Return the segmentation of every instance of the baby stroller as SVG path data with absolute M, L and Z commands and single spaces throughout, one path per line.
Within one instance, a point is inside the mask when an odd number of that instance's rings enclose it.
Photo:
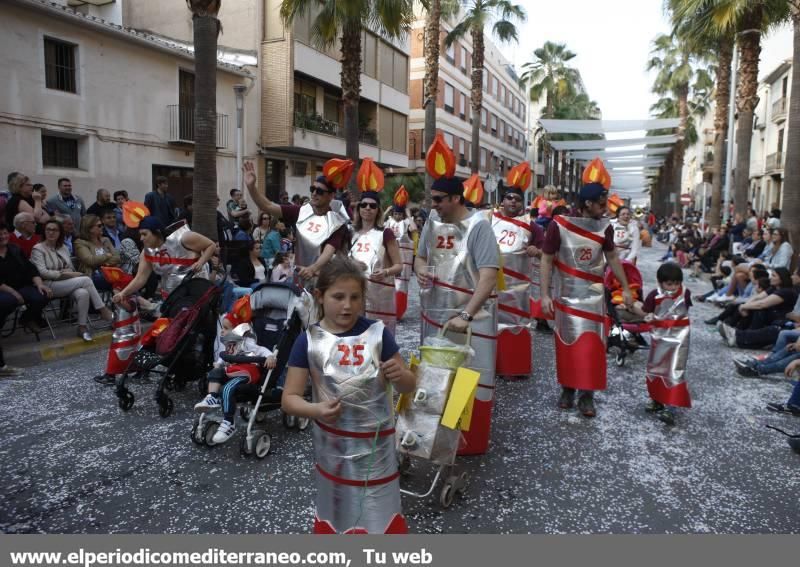
M 607 343 L 607 352 L 615 351 L 615 362 L 618 367 L 624 367 L 628 355 L 640 350 L 648 348 L 648 344 L 642 334 L 650 331 L 650 325 L 640 321 L 623 321 L 617 309 L 622 302 L 622 286 L 609 267 L 604 275 L 604 284 L 606 291 L 607 310 L 611 321 Z M 632 262 L 622 261 L 623 268 L 635 301 L 643 301 L 643 280 L 640 272 Z
M 271 446 L 271 437 L 267 431 L 255 429 L 256 425 L 264 422 L 269 412 L 280 409 L 282 390 L 277 383 L 286 368 L 292 345 L 302 330 L 308 326 L 311 303 L 310 295 L 302 289 L 279 283 L 266 283 L 261 285 L 251 294 L 250 301 L 253 312 L 251 327 L 258 344 L 269 348 L 277 359 L 276 366 L 268 371 L 264 366 L 264 358 L 237 354 L 221 353 L 220 358 L 226 363 L 239 366 L 246 365 L 254 372 L 261 372 L 259 383 L 237 388 L 236 400 L 245 404 L 239 408 L 239 417 L 247 422 L 246 433 L 241 441 L 240 452 L 243 456 L 254 455 L 261 460 L 267 455 Z M 213 438 L 221 422 L 221 414 L 201 413 L 193 422 L 191 438 L 198 445 L 214 446 Z M 284 413 L 283 422 L 287 428 L 306 429 L 311 421 L 306 418 L 291 418 Z M 236 333 L 238 327 L 228 335 Z
M 220 288 L 208 280 L 187 275 L 164 301 L 161 307 L 162 318 L 157 321 L 143 339 L 130 367 L 127 372 L 118 376 L 116 383 L 116 391 L 119 407 L 127 412 L 134 405 L 134 395 L 126 386 L 129 377 L 142 379 L 153 373 L 161 375 L 155 394 L 160 417 L 167 417 L 174 411 L 174 402 L 164 391 L 169 390 L 182 391 L 188 382 L 199 379 L 198 388 L 204 393 L 206 388 L 205 377 L 213 362 L 213 347 L 217 329 Z M 166 369 L 158 370 L 159 365 Z

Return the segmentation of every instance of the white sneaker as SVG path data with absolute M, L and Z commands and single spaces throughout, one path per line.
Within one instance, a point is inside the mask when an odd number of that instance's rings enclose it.
M 198 412 L 204 412 L 216 409 L 221 407 L 221 403 L 220 399 L 216 397 L 209 393 L 202 401 L 198 403 L 194 406 L 194 410 Z
M 735 300 L 735 296 L 729 295 L 725 295 L 718 298 L 717 303 L 720 303 L 718 304 L 728 303 Z
M 732 327 L 723 323 L 722 328 L 722 332 L 725 339 L 730 348 L 736 347 L 736 330 Z
M 0 367 L 0 376 L 18 376 L 22 374 L 22 369 L 14 367 L 7 365 L 3 365 L 5 366 Z
M 235 431 L 235 426 L 231 423 L 224 419 L 219 426 L 213 437 L 212 441 L 215 445 L 224 443 L 224 442 L 228 441 Z

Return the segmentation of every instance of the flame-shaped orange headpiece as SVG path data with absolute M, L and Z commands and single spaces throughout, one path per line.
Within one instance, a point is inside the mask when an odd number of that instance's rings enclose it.
M 611 179 L 610 175 L 606 169 L 602 161 L 599 157 L 593 159 L 586 167 L 583 172 L 582 181 L 584 185 L 595 183 L 602 185 L 607 191 L 611 185 Z
M 484 189 L 483 184 L 480 179 L 479 175 L 475 173 L 463 183 L 463 195 L 466 200 L 477 206 L 482 202 L 484 194 Z
M 443 134 L 439 131 L 431 145 L 428 149 L 426 155 L 426 171 L 435 179 L 439 179 L 443 177 L 452 178 L 455 173 L 456 161 L 452 150 L 445 141 Z
M 123 212 L 123 221 L 126 226 L 130 228 L 138 228 L 140 223 L 143 219 L 151 214 L 148 208 L 142 203 L 132 201 L 128 201 L 124 203 L 122 208 Z
M 393 204 L 399 207 L 405 207 L 409 200 L 409 196 L 408 192 L 402 184 L 397 190 L 393 198 Z
M 120 267 L 101 266 L 101 271 L 106 281 L 111 285 L 113 290 L 122 290 L 133 280 L 133 276 L 125 272 Z
M 525 191 L 529 188 L 532 177 L 530 165 L 527 161 L 523 161 L 509 170 L 506 180 L 508 187 L 515 188 Z
M 616 215 L 619 208 L 623 206 L 624 202 L 622 198 L 617 194 L 615 193 L 609 196 L 607 200 L 607 206 L 608 210 L 612 215 Z
M 371 158 L 364 158 L 357 174 L 356 181 L 358 187 L 361 192 L 379 192 L 383 190 L 384 184 L 384 176 L 383 172 L 374 162 Z
M 329 186 L 335 189 L 342 189 L 347 185 L 352 175 L 354 168 L 354 163 L 348 159 L 342 159 L 334 158 L 327 161 L 323 167 L 323 174 Z
M 250 322 L 252 318 L 252 309 L 250 301 L 250 295 L 245 295 L 237 300 L 232 306 L 230 311 L 226 316 L 233 324 L 234 328 L 238 324 Z

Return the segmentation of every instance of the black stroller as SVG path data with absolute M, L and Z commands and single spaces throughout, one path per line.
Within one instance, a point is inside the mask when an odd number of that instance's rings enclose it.
M 240 451 L 243 456 L 254 455 L 261 460 L 268 454 L 271 444 L 271 437 L 267 431 L 254 428 L 264 422 L 269 412 L 280 409 L 282 389 L 278 387 L 278 382 L 287 365 L 292 346 L 302 330 L 308 326 L 311 299 L 306 291 L 286 284 L 276 283 L 264 283 L 254 290 L 250 300 L 253 314 L 251 324 L 258 344 L 269 348 L 277 359 L 275 368 L 267 371 L 263 366 L 265 358 L 234 354 L 221 354 L 220 358 L 228 364 L 249 365 L 258 365 L 261 375 L 259 384 L 238 386 L 236 392 L 236 402 L 245 404 L 239 407 L 239 417 L 247 422 L 246 434 L 241 440 Z M 218 414 L 201 413 L 193 422 L 191 436 L 193 443 L 214 447 L 213 438 L 222 419 Z M 306 430 L 310 420 L 283 414 L 283 423 L 288 428 L 296 427 L 301 430 Z
M 157 336 L 145 336 L 128 372 L 117 377 L 116 392 L 120 409 L 127 411 L 134 405 L 134 395 L 126 386 L 129 378 L 144 379 L 151 373 L 161 375 L 155 394 L 155 400 L 159 407 L 159 416 L 168 417 L 174 411 L 174 403 L 165 391 L 182 391 L 190 381 L 199 380 L 198 389 L 204 393 L 207 386 L 205 382 L 208 371 L 213 363 L 214 343 L 216 337 L 220 294 L 221 289 L 208 280 L 187 275 L 164 301 L 161 307 L 162 318 L 170 320 Z M 160 318 L 153 326 L 158 329 L 165 322 Z

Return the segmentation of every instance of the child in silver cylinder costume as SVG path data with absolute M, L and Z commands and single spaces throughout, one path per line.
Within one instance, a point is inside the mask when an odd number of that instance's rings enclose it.
M 366 282 L 361 265 L 351 259 L 336 257 L 323 267 L 317 280 L 314 295 L 320 314 L 320 320 L 297 339 L 290 355 L 282 403 L 283 410 L 288 414 L 314 419 L 313 440 L 315 457 L 316 513 L 313 531 L 320 534 L 347 533 L 407 533 L 407 526 L 401 510 L 398 465 L 395 450 L 392 386 L 402 393 L 413 391 L 416 377 L 405 365 L 393 336 L 380 321 L 372 321 L 363 317 Z M 304 388 L 310 377 L 312 386 L 312 403 L 303 399 Z

